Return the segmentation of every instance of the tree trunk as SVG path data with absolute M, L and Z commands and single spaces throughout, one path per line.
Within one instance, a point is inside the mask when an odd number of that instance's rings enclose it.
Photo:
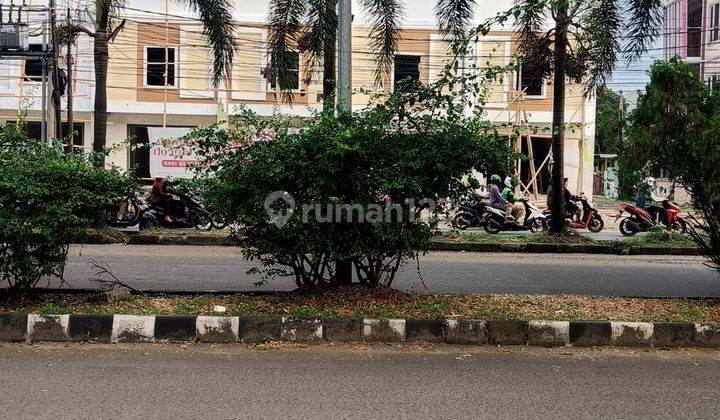
M 565 230 L 564 179 L 564 128 L 565 119 L 564 115 L 565 105 L 565 69 L 567 57 L 567 16 L 568 8 L 566 0 L 558 3 L 556 19 L 554 46 L 553 106 L 552 141 L 553 165 L 551 184 L 551 195 L 550 199 L 551 209 L 551 217 L 550 230 L 554 233 L 559 233 Z
M 108 46 L 107 31 L 98 29 L 95 34 L 94 39 L 95 90 L 94 113 L 94 130 L 93 151 L 99 153 L 101 157 L 97 161 L 97 166 L 104 166 L 105 160 L 102 154 L 106 144 L 107 118 L 107 88 L 108 54 Z
M 332 43 L 326 42 L 324 49 L 323 72 L 323 110 L 326 112 L 333 112 L 335 108 L 335 102 L 336 72 L 336 68 L 335 39 Z

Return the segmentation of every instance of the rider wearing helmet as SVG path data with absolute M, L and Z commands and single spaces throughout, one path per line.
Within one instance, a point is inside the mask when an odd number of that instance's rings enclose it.
M 490 177 L 489 186 L 489 204 L 496 208 L 503 209 L 503 210 L 507 209 L 508 203 L 502 196 L 500 192 L 499 187 L 501 183 L 501 179 L 499 175 L 494 174 Z
M 666 198 L 658 193 L 657 183 L 655 177 L 647 176 L 638 191 L 638 194 L 636 198 L 636 205 L 648 211 L 651 215 L 654 222 L 657 222 L 658 215 L 664 211 L 664 208 L 654 203 L 662 203 Z
M 525 206 L 520 202 L 516 198 L 513 191 L 513 181 L 511 177 L 507 176 L 504 181 L 505 187 L 501 193 L 501 197 L 508 202 L 508 210 L 513 217 L 514 217 L 515 221 L 522 224 L 524 220 L 525 214 Z

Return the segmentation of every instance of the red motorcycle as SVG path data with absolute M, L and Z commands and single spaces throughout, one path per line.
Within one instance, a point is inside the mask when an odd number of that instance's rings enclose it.
M 593 233 L 598 233 L 602 231 L 604 227 L 604 221 L 596 207 L 589 203 L 584 193 L 582 193 L 579 200 L 582 205 L 582 217 L 580 222 L 575 222 L 575 214 L 572 212 L 566 212 L 566 224 L 569 228 L 576 229 L 586 229 Z M 549 218 L 552 212 L 548 209 L 543 213 Z
M 638 206 L 628 204 L 624 202 L 620 204 L 620 211 L 617 217 L 616 222 L 622 217 L 624 212 L 628 212 L 629 216 L 621 220 L 619 226 L 621 233 L 625 236 L 632 236 L 640 232 L 646 232 L 661 222 L 668 230 L 672 230 L 682 234 L 686 232 L 686 223 L 683 217 L 680 207 L 666 199 L 662 201 L 662 208 L 653 213 Z

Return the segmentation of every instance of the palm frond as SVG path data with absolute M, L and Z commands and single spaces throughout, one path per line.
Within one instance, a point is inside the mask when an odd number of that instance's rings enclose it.
M 290 81 L 296 76 L 290 69 L 295 63 L 290 53 L 293 48 L 297 47 L 302 28 L 302 20 L 306 12 L 306 3 L 302 0 L 271 0 L 269 7 L 269 21 L 270 33 L 268 43 L 270 62 L 267 69 L 266 76 L 269 80 L 277 81 L 277 85 L 286 97 L 290 98 L 289 92 L 285 87 L 290 86 Z
M 461 39 L 465 34 L 472 19 L 477 0 L 438 0 L 435 9 L 435 13 L 438 23 L 439 30 L 444 34 L 450 36 L 454 40 Z
M 307 70 L 305 73 L 305 83 L 308 84 L 312 81 L 315 75 L 315 69 L 319 68 L 323 62 L 325 49 L 326 46 L 335 46 L 337 35 L 338 20 L 336 8 L 337 4 L 337 0 L 313 0 L 308 6 L 305 28 L 298 41 L 298 46 L 300 51 L 307 53 L 308 57 Z
M 549 18 L 545 0 L 515 0 L 514 4 L 515 14 L 515 30 L 517 38 L 517 54 L 520 58 L 526 71 L 531 71 L 538 76 L 546 76 L 551 74 L 553 65 L 552 52 L 552 39 L 549 32 L 543 32 Z
M 627 32 L 629 40 L 625 50 L 625 57 L 630 61 L 637 59 L 645 52 L 646 52 L 653 41 L 660 33 L 663 21 L 664 0 L 628 0 L 626 10 L 628 17 Z
M 622 35 L 623 29 L 621 11 L 619 0 L 599 0 L 590 10 L 582 22 L 582 36 L 577 42 L 586 43 L 584 47 L 592 58 L 589 70 L 588 91 L 601 84 L 605 84 L 605 79 L 612 73 L 617 61 L 617 56 L 620 51 L 620 45 L 618 40 Z
M 234 27 L 231 10 L 231 3 L 227 0 L 176 0 L 177 2 L 186 6 L 191 10 L 198 14 L 203 25 L 203 35 L 207 40 L 212 50 L 213 56 L 213 82 L 215 86 L 228 75 L 233 58 L 235 45 Z
M 399 0 L 362 0 L 362 4 L 368 14 L 370 22 L 370 45 L 376 55 L 376 62 L 375 77 L 376 83 L 380 83 L 386 76 L 393 63 L 395 53 L 401 36 L 400 29 L 402 22 L 404 9 Z

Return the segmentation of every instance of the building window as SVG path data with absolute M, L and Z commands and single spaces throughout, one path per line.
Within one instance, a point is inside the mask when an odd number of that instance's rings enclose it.
M 145 74 L 146 78 L 145 86 L 160 87 L 165 87 L 165 71 L 167 62 L 167 86 L 173 87 L 176 86 L 176 51 L 175 47 L 146 47 L 146 70 Z
M 24 81 L 40 81 L 42 77 L 42 68 L 43 66 L 41 57 L 34 57 L 25 59 L 24 74 Z M 43 44 L 29 44 L 29 51 L 33 53 L 39 53 L 43 51 Z
M 287 80 L 270 80 L 269 84 L 271 90 L 277 90 L 278 84 L 281 90 L 299 90 L 300 86 L 300 55 L 298 52 L 290 51 L 286 51 L 284 58 L 288 72 Z
M 416 81 L 420 81 L 420 64 L 421 56 L 413 55 L 395 55 L 394 62 L 394 85 L 397 86 L 399 82 L 409 78 Z
M 720 3 L 716 3 L 710 6 L 710 23 L 709 27 L 710 39 L 711 42 L 716 41 L 720 39 Z
M 521 66 L 518 72 L 517 90 L 524 91 L 525 96 L 543 96 L 544 78 L 542 74 L 531 66 Z
M 73 123 L 73 150 L 80 152 L 84 151 L 84 123 Z M 66 121 L 61 124 L 62 131 L 62 135 L 63 139 L 67 139 L 70 134 L 68 130 L 68 125 Z

